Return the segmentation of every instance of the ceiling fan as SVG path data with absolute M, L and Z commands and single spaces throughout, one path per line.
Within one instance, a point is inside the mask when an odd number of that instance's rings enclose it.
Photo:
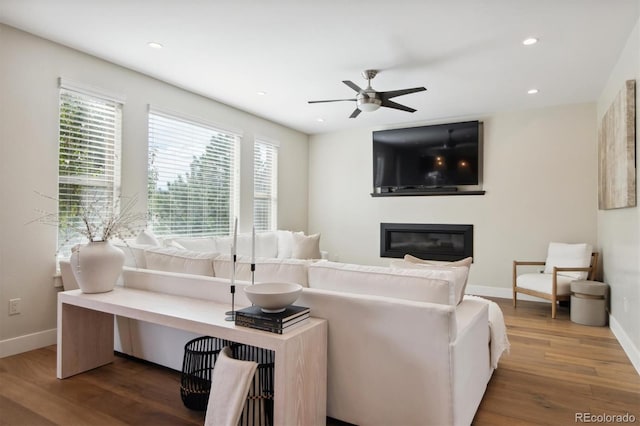
M 390 91 L 382 92 L 375 91 L 371 86 L 371 81 L 377 74 L 378 70 L 364 70 L 361 75 L 367 80 L 367 86 L 364 90 L 351 81 L 347 80 L 342 82 L 358 93 L 356 97 L 351 99 L 319 100 L 321 101 L 308 101 L 308 103 L 319 103 L 349 101 L 355 101 L 357 106 L 349 118 L 356 118 L 362 111 L 369 112 L 375 111 L 381 106 L 405 111 L 413 113 L 415 109 L 403 105 L 390 100 L 392 98 L 403 95 L 424 91 L 426 91 L 426 88 L 420 87 Z

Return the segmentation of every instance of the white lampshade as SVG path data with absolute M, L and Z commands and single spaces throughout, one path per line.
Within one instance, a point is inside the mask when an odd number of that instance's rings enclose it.
M 380 105 L 380 104 L 371 102 L 373 103 L 361 103 L 358 107 L 361 111 L 366 112 L 371 112 L 376 110 L 379 109 Z

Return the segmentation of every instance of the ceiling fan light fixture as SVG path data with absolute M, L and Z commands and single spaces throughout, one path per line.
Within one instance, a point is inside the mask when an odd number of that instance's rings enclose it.
M 371 112 L 375 111 L 380 108 L 380 104 L 374 103 L 363 103 L 358 105 L 358 107 L 361 111 L 366 112 Z
M 375 92 L 373 91 L 366 93 L 368 92 L 361 93 L 360 92 L 356 98 L 357 105 L 360 110 L 364 112 L 371 112 L 375 111 L 380 108 L 381 104 L 382 104 L 381 100 L 377 97 Z

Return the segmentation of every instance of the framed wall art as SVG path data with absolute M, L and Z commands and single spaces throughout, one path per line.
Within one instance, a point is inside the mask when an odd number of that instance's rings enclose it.
M 599 209 L 603 210 L 630 207 L 636 206 L 636 145 L 635 80 L 628 80 L 622 89 L 617 95 L 603 117 L 598 130 L 599 192 Z

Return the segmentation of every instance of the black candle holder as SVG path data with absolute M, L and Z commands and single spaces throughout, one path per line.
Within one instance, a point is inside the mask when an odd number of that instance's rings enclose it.
M 224 312 L 227 317 L 224 319 L 227 321 L 235 321 L 235 311 L 234 307 L 235 291 L 235 281 L 236 259 L 236 254 L 232 254 L 232 262 L 231 281 L 230 290 L 232 297 L 232 307 L 231 311 Z
M 255 263 L 251 263 L 250 267 L 251 273 L 251 284 L 254 285 L 255 281 L 255 269 L 256 265 Z
M 226 315 L 225 320 L 228 321 L 235 321 L 235 305 L 234 307 L 235 301 L 234 302 L 235 296 L 235 285 L 231 284 L 230 289 L 232 300 L 232 307 L 231 311 L 226 312 Z

